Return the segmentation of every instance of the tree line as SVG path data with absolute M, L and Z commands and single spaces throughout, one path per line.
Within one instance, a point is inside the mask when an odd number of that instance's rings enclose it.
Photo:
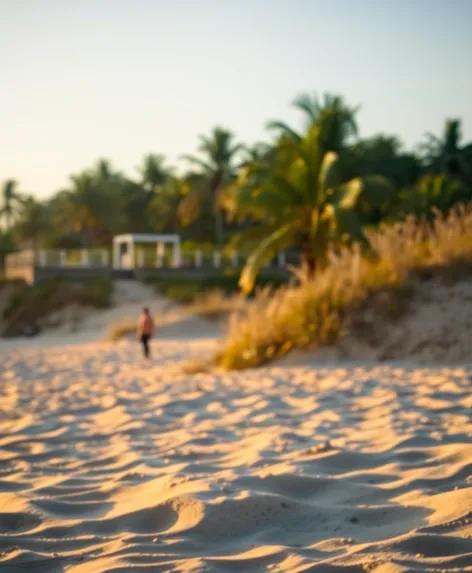
M 249 290 L 261 265 L 281 249 L 293 248 L 301 251 L 308 266 L 312 268 L 322 263 L 329 244 L 341 244 L 357 241 L 368 247 L 364 230 L 385 221 L 395 221 L 409 216 L 432 217 L 436 210 L 443 212 L 472 199 L 472 143 L 462 143 L 460 119 L 447 120 L 441 135 L 428 134 L 413 151 L 406 151 L 397 136 L 381 134 L 366 139 L 358 136 L 357 108 L 348 105 L 341 96 L 303 94 L 293 102 L 303 119 L 299 130 L 277 120 L 267 123 L 268 141 L 249 146 L 239 142 L 230 130 L 216 126 L 208 136 L 200 136 L 197 155 L 182 155 L 189 169 L 182 175 L 159 154 L 146 154 L 134 177 L 127 177 L 105 159 L 71 177 L 67 187 L 43 202 L 25 192 L 17 181 L 9 179 L 2 184 L 0 210 L 0 256 L 22 248 L 82 248 L 108 246 L 113 235 L 124 232 L 144 232 L 179 233 L 184 240 L 221 245 L 246 245 L 254 250 L 241 283 Z

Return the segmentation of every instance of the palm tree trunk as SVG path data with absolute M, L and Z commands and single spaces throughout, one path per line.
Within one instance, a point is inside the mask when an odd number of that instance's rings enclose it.
M 317 262 L 314 255 L 312 250 L 309 248 L 303 250 L 302 255 L 302 265 L 307 271 L 309 277 L 312 277 L 314 274 L 317 266 Z
M 217 207 L 215 210 L 215 241 L 218 246 L 223 245 L 224 223 L 222 210 Z

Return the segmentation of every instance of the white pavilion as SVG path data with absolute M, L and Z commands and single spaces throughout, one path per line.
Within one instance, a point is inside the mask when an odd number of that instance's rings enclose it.
M 136 256 L 136 246 L 147 244 L 155 244 L 156 248 L 156 257 L 157 263 L 162 262 L 166 245 L 172 245 L 172 267 L 179 267 L 181 262 L 181 243 L 180 236 L 176 234 L 125 234 L 121 235 L 116 235 L 113 239 L 113 269 L 133 269 L 141 265 L 135 260 Z

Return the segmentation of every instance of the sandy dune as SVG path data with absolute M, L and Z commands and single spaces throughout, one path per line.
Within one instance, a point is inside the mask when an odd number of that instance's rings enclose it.
M 114 325 L 135 323 L 143 306 L 149 307 L 158 325 L 157 339 L 203 339 L 214 338 L 221 335 L 221 328 L 217 323 L 204 320 L 196 316 L 188 315 L 183 309 L 157 293 L 153 288 L 132 280 L 115 281 L 113 306 L 105 311 L 80 307 L 68 307 L 49 317 L 54 327 L 46 328 L 37 336 L 31 339 L 21 337 L 0 339 L 0 349 L 9 350 L 25 348 L 71 345 L 102 342 L 108 338 L 110 329 Z M 134 335 L 128 337 L 133 340 Z
M 351 335 L 344 346 L 344 355 L 380 360 L 390 360 L 400 357 L 404 359 L 413 358 L 415 362 L 427 365 L 436 362 L 453 365 L 463 362 L 472 363 L 472 282 L 468 280 L 457 281 L 453 284 L 443 284 L 438 279 L 417 283 L 407 313 L 399 321 L 382 321 L 373 319 L 371 323 L 367 320 L 364 324 L 366 328 L 364 339 L 356 341 Z
M 0 354 L 0 572 L 126 573 L 167 571 L 260 572 L 390 573 L 472 571 L 472 419 L 471 369 L 382 366 L 278 366 L 245 373 L 187 376 L 179 368 L 189 356 L 202 356 L 211 350 L 212 340 L 155 341 L 153 364 L 142 362 L 135 343 L 19 347 Z

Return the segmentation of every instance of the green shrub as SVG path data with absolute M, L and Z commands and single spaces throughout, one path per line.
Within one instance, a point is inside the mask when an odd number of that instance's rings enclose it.
M 239 292 L 238 282 L 239 280 L 239 272 L 235 271 L 223 271 L 220 273 L 209 274 L 205 276 L 193 278 L 171 277 L 147 277 L 146 282 L 155 286 L 160 293 L 169 298 L 179 303 L 188 304 L 198 301 L 200 297 L 213 291 L 219 291 L 228 295 Z M 263 288 L 267 286 L 276 287 L 280 286 L 286 283 L 288 279 L 279 273 L 275 273 L 271 274 L 267 273 L 259 277 L 256 287 Z
M 106 308 L 111 305 L 112 293 L 112 282 L 109 278 L 98 277 L 88 279 L 82 282 L 63 279 L 50 279 L 41 281 L 31 287 L 23 283 L 10 296 L 4 308 L 3 314 L 4 326 L 4 333 L 8 335 L 18 334 L 24 326 L 33 324 L 52 313 L 72 304 L 78 304 L 90 306 L 97 308 Z
M 111 279 L 104 277 L 94 277 L 85 280 L 79 302 L 86 305 L 101 309 L 111 307 L 113 286 Z

